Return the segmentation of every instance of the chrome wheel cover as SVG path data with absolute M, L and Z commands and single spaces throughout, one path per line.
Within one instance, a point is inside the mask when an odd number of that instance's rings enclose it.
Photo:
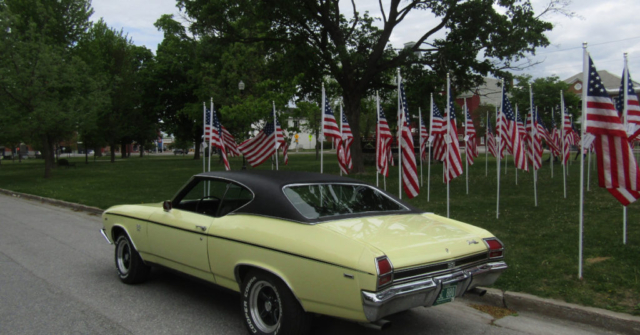
M 117 264 L 118 270 L 123 276 L 127 275 L 130 269 L 131 261 L 131 248 L 128 240 L 123 239 L 123 241 L 117 245 Z
M 249 306 L 251 316 L 257 328 L 264 333 L 272 333 L 279 328 L 281 318 L 281 301 L 278 293 L 275 287 L 267 281 L 258 281 L 251 289 L 249 297 Z

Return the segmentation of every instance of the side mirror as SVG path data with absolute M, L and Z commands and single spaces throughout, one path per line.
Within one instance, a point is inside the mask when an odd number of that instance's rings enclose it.
M 170 200 L 165 200 L 163 203 L 163 208 L 165 212 L 169 212 L 172 208 L 172 204 Z

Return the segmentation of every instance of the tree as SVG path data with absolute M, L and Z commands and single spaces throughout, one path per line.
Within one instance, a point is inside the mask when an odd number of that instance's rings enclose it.
M 41 1 L 37 0 L 6 0 L 0 4 L 0 99 L 2 99 L 7 122 L 13 126 L 18 127 L 21 138 L 26 142 L 37 143 L 42 149 L 45 162 L 45 178 L 49 178 L 54 164 L 54 145 L 60 140 L 71 137 L 76 128 L 79 116 L 93 108 L 89 102 L 96 92 L 95 82 L 89 75 L 85 64 L 78 58 L 73 55 L 73 48 L 89 24 L 88 19 L 92 12 L 88 1 L 80 0 Z
M 395 84 L 388 79 L 393 76 L 397 68 L 419 63 L 442 78 L 448 71 L 452 73 L 457 87 L 463 89 L 490 73 L 500 76 L 510 76 L 505 70 L 511 68 L 528 53 L 549 43 L 544 33 L 553 27 L 536 16 L 529 1 L 501 1 L 413 0 L 409 1 L 391 0 L 386 9 L 380 6 L 381 29 L 375 25 L 376 18 L 358 12 L 353 1 L 353 18 L 347 20 L 340 10 L 339 0 L 275 0 L 271 1 L 209 0 L 178 0 L 178 5 L 193 19 L 192 30 L 202 35 L 214 35 L 225 39 L 247 43 L 267 42 L 279 46 L 281 52 L 282 72 L 290 76 L 305 73 L 302 92 L 308 94 L 315 92 L 316 100 L 320 83 L 326 74 L 335 78 L 341 88 L 346 114 L 355 136 L 352 151 L 355 172 L 362 172 L 364 168 L 360 145 L 361 100 L 377 89 L 390 88 Z M 429 11 L 441 21 L 424 33 L 413 46 L 396 52 L 390 48 L 389 37 L 410 12 Z M 448 31 L 444 39 L 433 38 L 435 34 L 443 30 Z M 419 57 L 414 56 L 417 51 L 423 54 Z
M 102 90 L 107 96 L 103 104 L 98 105 L 96 121 L 98 125 L 96 137 L 110 145 L 111 149 L 111 163 L 115 162 L 115 149 L 119 144 L 122 148 L 122 155 L 126 158 L 126 145 L 130 143 L 136 138 L 144 143 L 156 135 L 150 135 L 156 131 L 157 118 L 142 101 L 143 91 L 143 85 L 141 71 L 145 70 L 152 57 L 151 52 L 143 47 L 135 46 L 126 34 L 108 27 L 104 21 L 100 20 L 92 26 L 86 37 L 81 40 L 78 46 L 78 53 L 89 66 L 91 75 L 99 81 Z
M 198 52 L 198 41 L 187 35 L 185 28 L 170 15 L 164 15 L 154 23 L 155 27 L 164 33 L 164 39 L 158 47 L 156 54 L 156 60 L 150 75 L 150 81 L 156 86 L 155 93 L 155 111 L 163 121 L 163 130 L 172 134 L 180 141 L 189 141 L 195 143 L 195 152 L 194 159 L 199 159 L 203 133 L 202 99 L 198 97 L 197 92 L 200 82 L 199 74 L 196 69 L 199 61 Z

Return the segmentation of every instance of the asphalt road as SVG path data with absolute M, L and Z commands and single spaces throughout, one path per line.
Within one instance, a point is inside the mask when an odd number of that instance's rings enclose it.
M 122 284 L 117 277 L 113 258 L 114 248 L 106 242 L 100 234 L 101 222 L 98 216 L 0 194 L 0 334 L 248 334 L 241 319 L 239 294 L 166 270 L 154 269 L 149 282 L 134 286 Z M 583 325 L 526 314 L 494 320 L 490 315 L 478 311 L 459 301 L 431 308 L 419 308 L 387 318 L 394 323 L 390 329 L 381 332 L 363 327 L 354 323 L 328 317 L 317 317 L 314 322 L 313 334 L 568 334 L 607 334 L 604 330 L 596 329 Z

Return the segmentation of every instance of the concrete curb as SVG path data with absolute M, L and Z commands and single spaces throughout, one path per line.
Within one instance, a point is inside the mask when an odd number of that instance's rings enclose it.
M 466 295 L 461 300 L 470 303 L 489 305 L 508 309 L 520 312 L 529 312 L 554 318 L 566 320 L 588 325 L 624 334 L 640 334 L 640 317 L 610 311 L 602 309 L 567 303 L 559 300 L 542 298 L 528 294 L 508 291 L 504 292 L 498 289 L 484 288 L 488 292 L 482 297 L 475 295 Z
M 69 208 L 73 210 L 87 212 L 91 214 L 100 215 L 105 211 L 99 208 L 68 202 L 60 200 L 48 198 L 34 195 L 11 191 L 11 190 L 0 189 L 0 193 L 10 196 L 32 200 L 39 201 L 43 203 L 47 203 L 56 206 Z

